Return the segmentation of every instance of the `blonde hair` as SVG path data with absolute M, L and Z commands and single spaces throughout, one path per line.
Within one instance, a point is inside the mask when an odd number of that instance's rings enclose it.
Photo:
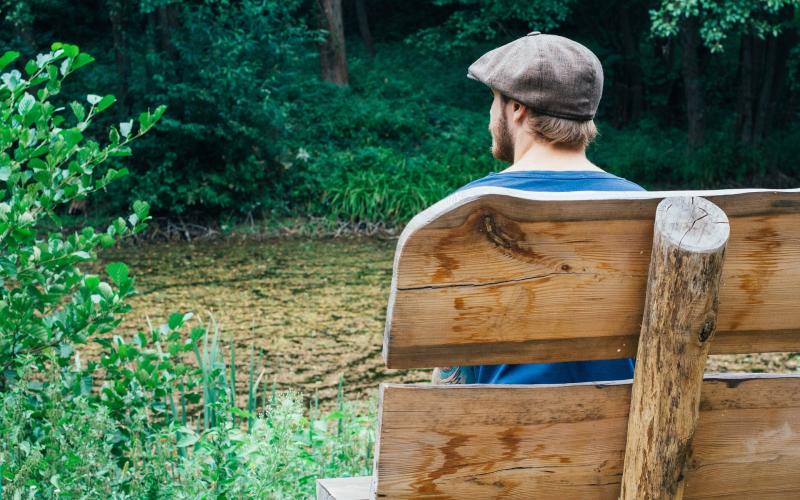
M 528 125 L 532 133 L 538 138 L 546 142 L 551 143 L 573 149 L 584 149 L 590 145 L 595 139 L 598 132 L 593 120 L 582 121 L 578 121 L 543 115 L 536 115 L 529 112 L 528 121 Z
M 585 149 L 595 140 L 598 132 L 593 120 L 579 121 L 544 115 L 536 115 L 532 108 L 528 107 L 528 126 L 532 134 L 542 141 L 571 149 Z M 510 98 L 500 92 L 501 103 L 504 105 Z

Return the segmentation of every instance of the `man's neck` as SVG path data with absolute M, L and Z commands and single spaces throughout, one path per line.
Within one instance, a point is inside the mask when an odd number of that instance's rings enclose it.
M 577 150 L 558 147 L 533 140 L 527 141 L 522 140 L 517 143 L 520 147 L 515 147 L 515 154 L 514 163 L 502 172 L 528 171 L 535 170 L 562 171 L 604 171 L 586 159 L 585 148 Z

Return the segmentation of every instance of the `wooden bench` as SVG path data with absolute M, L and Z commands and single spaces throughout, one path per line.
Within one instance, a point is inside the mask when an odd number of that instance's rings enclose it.
M 352 499 L 383 498 L 800 498 L 800 377 L 793 375 L 703 375 L 707 353 L 800 352 L 800 191 L 735 190 L 680 192 L 598 192 L 538 193 L 485 186 L 456 193 L 414 217 L 400 237 L 395 258 L 383 349 L 388 368 L 425 368 L 437 366 L 528 363 L 637 357 L 634 381 L 554 385 L 478 385 L 382 384 L 373 477 L 318 481 L 318 498 Z

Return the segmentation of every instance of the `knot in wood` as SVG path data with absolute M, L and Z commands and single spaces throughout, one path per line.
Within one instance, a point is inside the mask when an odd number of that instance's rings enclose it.
M 704 322 L 699 333 L 698 337 L 700 342 L 702 343 L 707 341 L 715 331 L 715 320 L 711 319 Z
M 503 234 L 499 228 L 492 213 L 483 214 L 483 228 L 488 238 L 497 245 L 505 248 L 509 248 L 513 245 L 509 240 L 506 235 Z

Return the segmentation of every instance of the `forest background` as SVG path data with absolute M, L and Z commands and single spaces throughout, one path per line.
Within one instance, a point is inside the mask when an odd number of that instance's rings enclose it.
M 121 213 L 136 199 L 149 202 L 155 216 L 227 225 L 241 220 L 321 217 L 354 223 L 402 224 L 414 214 L 470 180 L 503 168 L 488 155 L 487 111 L 492 97 L 485 87 L 466 78 L 466 67 L 484 52 L 534 30 L 563 35 L 583 43 L 598 55 L 605 70 L 605 90 L 597 118 L 601 136 L 588 155 L 599 166 L 650 188 L 794 187 L 798 185 L 800 82 L 797 0 L 650 1 L 546 0 L 88 0 L 72 2 L 68 10 L 59 0 L 2 0 L 2 44 L 32 57 L 58 39 L 77 44 L 96 59 L 63 94 L 81 101 L 76 89 L 94 88 L 117 96 L 116 108 L 101 119 L 108 125 L 127 119 L 131 112 L 166 104 L 168 110 L 158 127 L 137 145 L 134 157 L 124 161 L 131 174 L 85 204 L 74 202 L 72 208 L 94 214 Z
M 85 0 L 0 0 L 0 176 L 0 436 L 0 498 L 207 498 L 309 498 L 317 478 L 371 474 L 375 424 L 373 394 L 378 383 L 427 380 L 429 372 L 385 369 L 380 352 L 394 241 L 378 238 L 231 238 L 132 245 L 118 243 L 175 221 L 214 231 L 246 227 L 323 228 L 398 228 L 417 212 L 472 179 L 504 167 L 489 156 L 489 89 L 466 78 L 466 67 L 484 52 L 534 30 L 565 35 L 587 45 L 601 58 L 605 71 L 605 95 L 598 116 L 601 137 L 588 153 L 598 165 L 650 188 L 798 187 L 800 134 L 797 128 L 800 91 L 797 0 L 556 1 L 552 0 Z M 800 352 L 760 356 L 711 356 L 709 371 L 797 371 Z

